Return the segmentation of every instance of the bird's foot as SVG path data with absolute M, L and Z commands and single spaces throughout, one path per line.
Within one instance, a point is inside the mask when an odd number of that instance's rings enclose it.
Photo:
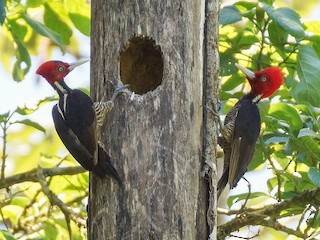
M 109 83 L 111 83 L 115 90 L 114 91 L 110 101 L 114 102 L 116 97 L 117 97 L 118 94 L 125 92 L 125 88 L 126 90 L 129 86 L 129 84 L 124 84 L 126 85 L 120 84 L 118 81 L 116 86 L 111 80 L 108 80 Z
M 219 126 L 219 130 L 222 136 L 223 137 L 217 140 L 219 141 L 218 143 L 221 147 L 222 145 L 222 139 L 229 139 L 230 132 L 229 131 L 224 125 L 221 120 L 219 113 L 218 113 L 221 108 L 221 103 L 219 102 L 215 103 L 213 99 L 209 98 L 210 104 L 211 102 L 212 107 L 206 106 L 206 108 L 213 116 L 217 121 Z
M 117 95 L 121 93 L 124 93 L 127 88 L 128 90 L 129 84 L 124 84 L 126 85 L 118 85 L 115 89 L 111 99 L 111 101 L 114 101 Z
M 215 102 L 212 98 L 208 98 L 209 102 L 211 103 L 212 107 L 207 106 L 207 105 L 205 106 L 208 111 L 213 115 L 213 117 L 217 119 L 219 125 L 220 131 L 223 135 L 223 130 L 222 130 L 224 127 L 220 118 L 219 111 L 221 108 L 221 103 L 219 102 L 215 103 Z

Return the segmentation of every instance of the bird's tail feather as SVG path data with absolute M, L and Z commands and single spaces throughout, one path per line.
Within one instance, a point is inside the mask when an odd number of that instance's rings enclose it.
M 225 174 L 225 171 L 222 176 L 219 180 L 218 182 L 217 189 L 218 195 L 217 193 L 217 198 L 218 200 L 222 192 L 226 186 L 228 182 L 228 174 Z
M 92 171 L 92 172 L 102 178 L 106 176 L 107 175 L 112 177 L 116 180 L 117 180 L 120 185 L 122 185 L 122 181 L 117 171 L 114 167 L 111 161 L 111 159 L 107 152 L 100 146 L 98 146 L 98 163 L 94 168 Z

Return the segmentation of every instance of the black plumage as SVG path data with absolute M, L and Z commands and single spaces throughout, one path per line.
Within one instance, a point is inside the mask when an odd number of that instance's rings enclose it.
M 220 141 L 220 144 L 224 151 L 224 167 L 222 176 L 218 182 L 218 198 L 228 182 L 230 186 L 233 189 L 246 171 L 249 164 L 253 156 L 256 142 L 259 135 L 261 122 L 259 110 L 256 103 L 261 99 L 252 94 L 247 94 L 240 99 L 226 116 L 223 130 L 224 134 Z
M 53 85 L 59 94 L 59 103 L 53 107 L 52 114 L 56 130 L 60 138 L 73 157 L 86 169 L 101 177 L 108 175 L 112 176 L 121 183 L 121 180 L 116 170 L 113 166 L 110 160 L 110 157 L 98 143 L 97 138 L 96 127 L 97 123 L 95 110 L 92 99 L 88 95 L 77 89 L 73 90 L 67 87 L 63 80 L 59 84 L 62 88 Z
M 94 104 L 91 98 L 80 90 L 74 90 L 68 87 L 63 79 L 74 69 L 89 60 L 81 60 L 70 64 L 60 61 L 48 61 L 44 63 L 37 69 L 36 73 L 44 77 L 47 81 L 59 94 L 59 102 L 53 108 L 52 113 L 55 127 L 60 138 L 73 157 L 86 169 L 101 177 L 108 175 L 113 177 L 121 184 L 121 180 L 116 170 L 113 166 L 107 153 L 99 144 L 97 138 L 97 117 L 100 117 L 99 122 L 102 126 L 106 112 L 98 107 L 102 104 Z M 121 86 L 115 90 L 111 103 L 107 103 L 112 107 L 108 111 L 112 110 L 113 102 L 117 94 L 121 92 L 126 86 Z

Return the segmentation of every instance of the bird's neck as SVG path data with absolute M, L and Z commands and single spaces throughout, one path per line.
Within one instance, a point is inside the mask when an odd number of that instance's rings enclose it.
M 61 81 L 57 81 L 52 84 L 53 88 L 57 91 L 60 97 L 65 95 L 71 92 L 72 90 L 72 89 L 68 87 L 66 83 L 65 83 L 63 79 Z
M 262 95 L 260 94 L 258 95 L 251 92 L 249 93 L 243 97 L 252 101 L 252 103 L 258 104 L 257 103 L 262 99 Z

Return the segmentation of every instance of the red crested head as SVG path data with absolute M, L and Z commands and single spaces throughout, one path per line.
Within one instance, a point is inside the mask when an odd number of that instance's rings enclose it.
M 270 96 L 283 84 L 284 80 L 284 78 L 280 68 L 278 67 L 272 67 L 266 68 L 256 72 L 253 72 L 250 70 L 237 64 L 236 65 L 246 76 L 249 82 L 252 89 L 251 88 L 251 93 L 255 95 L 256 96 L 261 95 L 261 98 L 266 98 Z
M 50 84 L 54 84 L 56 82 L 62 81 L 64 77 L 76 67 L 88 61 L 89 60 L 82 60 L 72 63 L 67 63 L 60 61 L 48 61 L 44 63 L 37 69 L 36 74 L 40 75 L 46 79 Z
M 59 61 L 48 61 L 44 63 L 37 69 L 36 74 L 40 75 L 43 77 L 51 84 L 58 81 L 58 82 L 62 80 L 70 71 L 68 69 L 69 65 L 70 64 Z

